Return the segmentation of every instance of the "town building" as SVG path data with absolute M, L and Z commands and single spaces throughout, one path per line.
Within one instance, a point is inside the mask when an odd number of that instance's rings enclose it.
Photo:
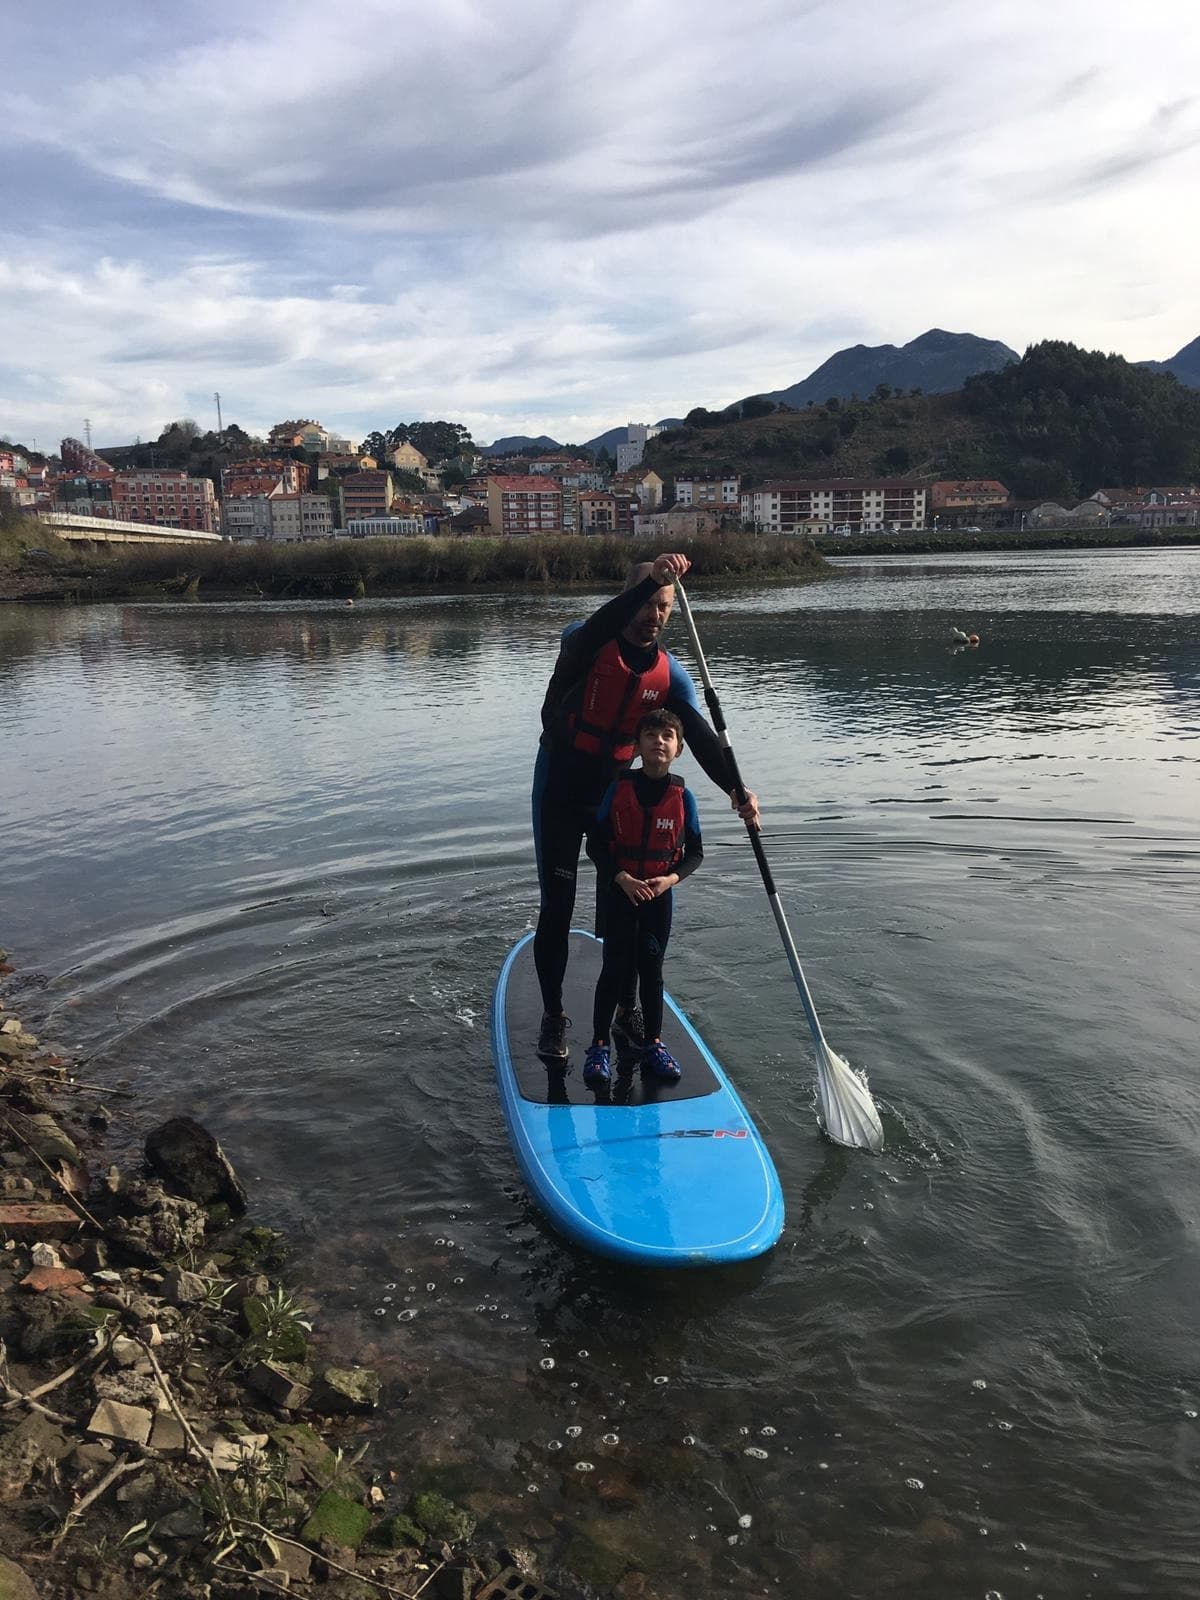
M 488 510 L 489 524 L 492 532 L 501 536 L 562 532 L 563 492 L 552 479 L 530 475 L 491 476 L 488 480 Z
M 221 476 L 222 498 L 251 495 L 296 495 L 309 489 L 309 466 L 289 458 L 249 458 L 222 469 Z
M 228 496 L 222 501 L 222 530 L 225 537 L 234 542 L 250 540 L 266 540 L 272 537 L 271 501 L 268 495 L 260 493 Z
M 639 466 L 622 473 L 615 474 L 610 485 L 613 491 L 635 495 L 642 510 L 652 510 L 663 506 L 665 484 L 661 476 L 654 470 Z
M 786 534 L 879 533 L 886 531 L 924 529 L 926 522 L 926 486 L 898 479 L 861 480 L 832 479 L 828 480 L 776 480 L 741 495 L 741 520 L 757 532 Z
M 620 491 L 584 491 L 579 494 L 579 531 L 586 535 L 610 534 L 619 535 L 631 535 L 634 530 L 634 520 L 640 509 L 636 495 Z
M 429 464 L 428 458 L 409 442 L 403 441 L 395 446 L 388 454 L 388 460 L 394 469 L 407 472 L 419 477 L 429 488 L 437 488 L 440 484 L 440 473 Z
M 997 480 L 941 480 L 930 484 L 929 499 L 930 509 L 937 512 L 958 510 L 969 511 L 1004 505 L 1010 498 L 1008 488 Z
M 181 469 L 143 469 L 117 472 L 113 481 L 113 514 L 117 519 L 213 533 L 219 531 L 219 515 L 213 483 L 207 478 L 190 476 Z
M 393 480 L 390 472 L 385 470 L 356 472 L 340 479 L 341 526 L 348 527 L 350 521 L 389 515 L 395 497 Z
M 626 437 L 624 441 L 618 441 L 616 448 L 616 465 L 618 472 L 625 472 L 641 463 L 645 447 L 651 438 L 656 437 L 662 430 L 656 426 L 628 423 L 625 430 Z
M 678 506 L 640 514 L 634 518 L 634 532 L 636 536 L 662 542 L 663 548 L 677 548 L 678 541 L 720 531 L 734 508 L 715 506 Z
M 427 532 L 424 515 L 410 511 L 401 515 L 369 516 L 346 519 L 345 532 L 350 538 L 399 537 L 423 536 Z
M 723 505 L 740 509 L 740 478 L 735 474 L 721 475 L 705 475 L 674 478 L 674 503 L 678 506 Z
M 316 457 L 314 470 L 316 482 L 321 482 L 334 473 L 377 469 L 379 464 L 375 458 L 367 454 L 340 452 L 321 452 Z
M 74 438 L 63 438 L 60 444 L 60 456 L 64 472 L 77 476 L 81 475 L 92 480 L 111 479 L 115 476 L 115 468 L 87 445 Z

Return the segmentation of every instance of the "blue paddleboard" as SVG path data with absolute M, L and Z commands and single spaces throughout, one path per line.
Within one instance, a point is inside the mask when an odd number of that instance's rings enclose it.
M 587 1090 L 582 1083 L 582 1059 L 590 1038 L 592 998 L 601 963 L 602 943 L 583 931 L 572 930 L 563 1008 L 576 1021 L 568 1034 L 569 1068 L 549 1064 L 535 1053 L 542 1008 L 533 959 L 533 934 L 526 935 L 509 954 L 499 975 L 492 1006 L 491 1031 L 500 1095 L 513 1147 L 530 1192 L 558 1230 L 592 1251 L 627 1262 L 667 1266 L 694 1266 L 750 1259 L 772 1248 L 783 1228 L 784 1210 L 780 1184 L 769 1153 L 722 1068 L 679 1006 L 666 995 L 662 1040 L 684 1069 L 676 1085 L 643 1079 L 635 1064 L 615 1057 L 612 1089 Z

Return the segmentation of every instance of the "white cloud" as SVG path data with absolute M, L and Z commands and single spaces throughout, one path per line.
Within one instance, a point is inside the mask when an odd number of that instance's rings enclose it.
M 147 434 L 221 389 L 225 416 L 256 427 L 302 411 L 353 431 L 423 413 L 460 416 L 479 431 L 587 435 L 628 417 L 654 417 L 794 382 L 843 343 L 905 341 L 934 323 L 1021 344 L 1049 335 L 1161 358 L 1200 332 L 1192 285 L 1197 228 L 1190 184 L 1200 137 L 1196 31 L 1184 0 L 1149 0 L 1133 28 L 1117 0 L 1011 0 L 1004 8 L 962 7 L 949 0 L 858 0 L 802 5 L 750 0 L 733 11 L 712 1 L 446 0 L 434 7 L 375 0 L 342 26 L 309 0 L 248 10 L 179 5 L 179 42 L 133 30 L 141 6 L 126 4 L 71 62 L 72 39 L 48 22 L 18 27 L 0 113 L 12 132 L 0 240 L 0 435 L 78 431 L 84 402 L 98 439 Z M 50 104 L 35 54 L 40 41 L 72 86 Z M 48 179 L 22 190 L 14 178 L 41 162 Z

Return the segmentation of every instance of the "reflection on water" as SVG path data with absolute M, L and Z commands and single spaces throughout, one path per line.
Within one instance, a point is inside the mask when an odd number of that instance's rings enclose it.
M 638 1273 L 576 1253 L 548 1231 L 521 1191 L 491 1083 L 486 1020 L 494 972 L 535 911 L 526 807 L 538 708 L 559 627 L 599 597 L 509 595 L 321 605 L 0 610 L 0 776 L 5 942 L 49 973 L 48 1026 L 91 1054 L 89 1072 L 133 1079 L 147 1113 L 188 1108 L 211 1124 L 260 1193 L 257 1210 L 300 1240 L 303 1276 L 324 1286 L 323 1327 L 414 1393 L 380 1423 L 382 1452 L 428 1451 L 444 1485 L 551 1557 L 607 1571 L 627 1559 L 651 1573 L 653 1593 L 959 1595 L 1198 1594 L 1189 1488 L 1196 1457 L 1200 1090 L 1196 1090 L 1200 551 L 874 562 L 812 588 L 696 592 L 697 617 L 741 761 L 767 807 L 767 848 L 831 1042 L 870 1074 L 889 1140 L 878 1160 L 828 1148 L 817 1135 L 807 1034 L 744 838 L 709 784 L 693 770 L 708 845 L 704 870 L 680 895 L 669 983 L 729 1067 L 771 1146 L 789 1203 L 785 1238 L 766 1261 L 707 1275 Z M 980 650 L 954 653 L 953 627 L 980 633 Z

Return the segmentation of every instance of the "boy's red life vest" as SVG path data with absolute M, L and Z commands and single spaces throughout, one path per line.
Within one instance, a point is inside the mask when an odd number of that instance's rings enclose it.
M 684 780 L 672 774 L 660 802 L 651 807 L 644 807 L 637 798 L 634 772 L 625 772 L 618 777 L 610 809 L 611 847 L 617 871 L 624 870 L 634 877 L 643 880 L 669 873 L 683 857 L 685 820 Z
M 654 664 L 643 674 L 632 672 L 621 656 L 618 641 L 612 640 L 602 647 L 589 669 L 578 710 L 568 717 L 572 748 L 583 753 L 605 756 L 620 764 L 629 763 L 635 752 L 634 734 L 638 723 L 645 713 L 666 703 L 670 685 L 670 662 L 665 652 L 659 648 Z

